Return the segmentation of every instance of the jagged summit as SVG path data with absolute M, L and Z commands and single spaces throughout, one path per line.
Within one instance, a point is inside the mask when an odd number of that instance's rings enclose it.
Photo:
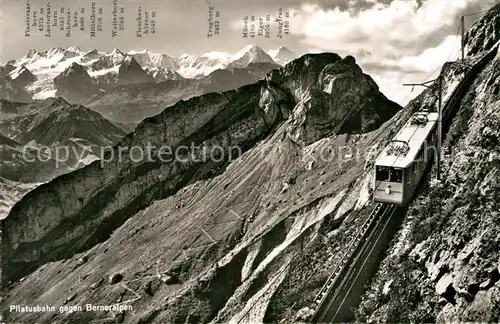
M 290 50 L 290 49 L 284 46 L 281 46 L 277 49 L 268 51 L 269 54 L 275 62 L 281 65 L 284 65 L 295 59 L 298 55 Z
M 66 74 L 78 72 L 86 72 L 85 68 L 81 65 L 75 62 L 74 62 L 63 72 L 62 73 Z
M 100 52 L 96 49 L 94 49 L 87 51 L 84 55 L 84 57 L 88 57 L 95 58 L 99 53 Z
M 84 63 L 91 62 L 89 61 L 97 60 L 101 55 L 97 49 L 92 49 L 82 55 L 81 62 Z
M 27 53 L 28 54 L 25 54 L 24 58 L 33 58 L 36 54 L 40 53 L 35 49 L 31 48 Z
M 282 68 L 271 71 L 266 78 L 273 82 L 287 82 L 288 79 L 293 80 L 292 82 L 301 84 L 303 88 L 311 88 L 318 79 L 314 76 L 318 76 L 321 71 L 330 64 L 334 63 L 342 59 L 337 53 L 319 53 L 317 54 L 306 54 L 296 59 Z
M 56 55 L 62 53 L 64 53 L 66 50 L 60 47 L 53 47 L 55 48 L 51 48 L 45 52 L 46 54 L 44 55 L 51 56 Z
M 13 80 L 21 79 L 27 82 L 31 82 L 37 79 L 25 65 L 22 65 L 17 68 L 12 69 L 9 73 L 9 77 Z M 11 68 L 14 66 L 10 66 Z
M 56 89 L 56 95 L 63 97 L 73 103 L 80 103 L 87 100 L 99 92 L 97 87 L 83 66 L 75 62 L 73 62 L 70 66 L 53 79 L 54 85 Z
M 11 71 L 8 75 L 11 81 L 11 84 L 16 88 L 22 89 L 28 85 L 36 80 L 37 80 L 37 78 L 25 65 L 21 65 Z
M 125 55 L 120 49 L 116 48 L 114 48 L 110 53 L 110 55 L 114 55 L 125 56 Z
M 141 51 L 131 51 L 127 53 L 129 55 L 135 58 L 142 67 L 146 69 L 154 69 L 163 68 L 168 70 L 172 70 L 173 72 L 178 69 L 177 63 L 175 59 L 165 54 L 153 53 L 146 49 Z
M 126 56 L 119 66 L 118 71 L 118 79 L 117 83 L 122 84 L 147 83 L 154 82 L 153 77 L 146 72 L 135 59 L 134 57 L 130 56 Z
M 252 63 L 272 63 L 272 64 L 276 63 L 263 49 L 256 45 L 250 45 L 246 46 L 231 57 L 232 62 L 229 63 L 229 66 L 239 68 L 245 67 Z
M 79 46 L 72 46 L 70 47 L 65 50 L 77 53 L 84 53 Z

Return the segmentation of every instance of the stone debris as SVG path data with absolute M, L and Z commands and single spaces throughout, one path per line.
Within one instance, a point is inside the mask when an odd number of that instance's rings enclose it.
M 113 273 L 115 274 L 111 274 L 108 278 L 108 283 L 112 285 L 118 283 L 123 280 L 123 275 L 120 273 Z
M 93 290 L 99 287 L 104 281 L 103 277 L 102 279 L 101 277 L 98 281 L 90 285 L 90 288 Z

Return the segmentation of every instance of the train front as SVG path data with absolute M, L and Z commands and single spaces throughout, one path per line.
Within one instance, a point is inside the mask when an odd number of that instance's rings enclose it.
M 401 205 L 404 204 L 404 192 L 403 173 L 403 169 L 396 168 L 384 165 L 375 165 L 375 175 L 373 185 L 373 200 L 376 202 L 388 203 Z
M 400 165 L 406 162 L 401 160 L 401 157 L 405 156 L 409 149 L 409 144 L 405 141 L 393 139 L 390 144 L 386 146 L 382 153 L 378 157 L 375 162 L 375 172 L 373 183 L 373 198 L 375 202 L 388 203 L 402 205 L 405 203 L 405 183 L 404 178 L 405 172 L 404 165 Z M 400 132 L 398 135 L 404 135 L 404 132 Z

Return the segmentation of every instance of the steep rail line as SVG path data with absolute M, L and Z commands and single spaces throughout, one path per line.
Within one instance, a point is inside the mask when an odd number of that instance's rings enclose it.
M 313 322 L 324 322 L 334 301 L 335 298 L 338 294 L 338 289 L 342 284 L 342 279 L 345 278 L 347 273 L 350 268 L 349 266 L 357 257 L 364 244 L 368 241 L 373 230 L 385 214 L 391 214 L 394 212 L 395 206 L 386 204 L 378 203 L 375 208 L 366 220 L 358 233 L 351 242 L 348 248 L 345 252 L 341 260 L 318 294 L 315 300 L 317 307 L 315 312 L 311 320 Z
M 342 257 L 317 295 L 314 301 L 316 307 L 310 321 L 315 323 L 328 322 L 343 322 L 351 320 L 353 315 L 350 311 L 350 307 L 356 306 L 363 291 L 363 286 L 367 279 L 365 268 L 371 263 L 372 269 L 377 266 L 372 254 L 377 249 L 384 248 L 381 244 L 389 242 L 392 236 L 387 229 L 389 225 L 397 224 L 391 221 L 395 214 L 403 215 L 403 208 L 392 205 L 378 203 L 357 234 L 351 242 Z M 499 43 L 492 47 L 467 73 L 454 90 L 443 106 L 442 117 L 443 126 L 449 124 L 454 114 L 477 76 L 484 68 L 497 54 Z M 391 237 L 385 237 L 386 242 L 382 242 L 384 232 Z

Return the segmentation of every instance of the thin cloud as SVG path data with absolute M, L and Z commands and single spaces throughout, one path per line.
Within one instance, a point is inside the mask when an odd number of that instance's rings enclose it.
M 488 0 L 480 2 L 474 2 L 462 0 L 447 1 L 439 0 L 418 1 L 406 0 L 383 1 L 377 0 L 356 0 L 352 1 L 338 1 L 328 5 L 317 3 L 304 4 L 300 9 L 300 13 L 292 25 L 292 33 L 302 38 L 302 43 L 312 48 L 318 48 L 343 55 L 354 55 L 365 72 L 371 74 L 388 97 L 400 103 L 409 92 L 400 85 L 405 81 L 414 80 L 423 77 L 434 71 L 446 61 L 455 59 L 459 53 L 460 41 L 457 37 L 460 16 L 465 13 L 488 9 L 496 2 Z

